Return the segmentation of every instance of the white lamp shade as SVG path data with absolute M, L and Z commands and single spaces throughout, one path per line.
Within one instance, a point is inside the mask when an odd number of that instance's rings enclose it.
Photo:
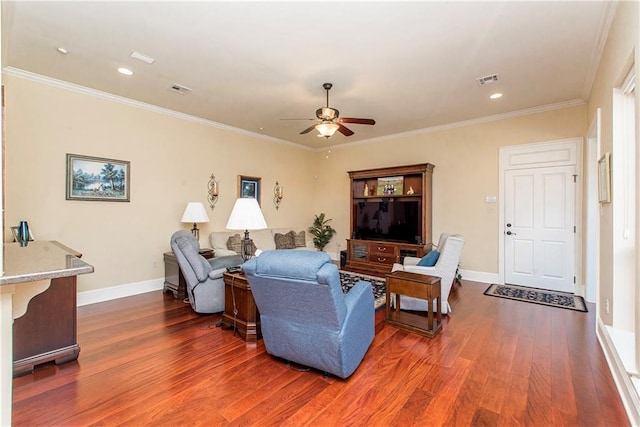
M 204 223 L 209 222 L 209 218 L 206 212 L 205 208 L 203 204 L 199 202 L 189 202 L 184 212 L 182 217 L 181 222 L 190 223 Z
M 266 229 L 267 225 L 257 200 L 253 198 L 238 198 L 235 203 L 229 218 L 226 228 L 232 230 L 253 230 Z

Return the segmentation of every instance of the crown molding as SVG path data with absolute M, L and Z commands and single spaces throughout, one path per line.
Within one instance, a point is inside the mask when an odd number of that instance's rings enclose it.
M 210 120 L 183 113 L 113 94 L 60 80 L 50 77 L 11 67 L 5 67 L 2 71 L 4 75 L 20 78 L 38 83 L 65 90 L 136 108 L 179 119 L 233 133 L 269 141 L 269 142 L 288 145 L 299 149 L 312 150 L 311 148 L 284 140 L 249 131 Z
M 575 99 L 567 101 L 539 106 L 520 110 L 472 119 L 410 131 L 358 141 L 351 143 L 329 146 L 315 151 L 325 151 L 329 149 L 349 147 L 357 145 L 377 143 L 395 139 L 459 128 L 490 122 L 536 114 L 543 112 L 551 111 L 578 106 L 587 104 L 583 99 Z

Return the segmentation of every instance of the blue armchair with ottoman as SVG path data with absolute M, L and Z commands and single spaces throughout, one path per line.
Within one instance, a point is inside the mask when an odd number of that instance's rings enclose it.
M 269 354 L 286 360 L 317 369 L 344 379 L 350 376 L 360 364 L 374 337 L 374 298 L 370 283 L 363 281 L 358 283 L 345 295 L 342 290 L 337 267 L 325 252 L 286 250 L 270 250 L 246 262 L 243 267 L 261 318 L 261 329 L 266 349 Z

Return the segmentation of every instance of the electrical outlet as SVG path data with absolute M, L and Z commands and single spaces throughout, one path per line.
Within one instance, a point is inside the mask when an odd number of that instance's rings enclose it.
M 605 310 L 606 314 L 609 314 L 610 310 L 610 304 L 609 299 L 605 299 Z
M 155 269 L 159 266 L 158 265 L 157 261 L 153 261 L 152 264 L 152 268 Z

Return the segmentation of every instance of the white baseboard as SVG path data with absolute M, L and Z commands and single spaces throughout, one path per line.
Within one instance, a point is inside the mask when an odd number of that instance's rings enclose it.
M 164 285 L 164 278 L 159 278 L 145 281 L 127 284 L 94 290 L 79 292 L 77 296 L 77 306 L 82 306 L 90 304 L 97 303 L 139 294 L 163 289 Z
M 164 278 L 159 278 L 150 280 L 88 291 L 79 292 L 77 296 L 77 306 L 82 306 L 111 300 L 139 294 L 163 289 L 164 285 Z M 462 277 L 467 280 L 485 283 L 497 283 L 498 278 L 498 274 L 466 270 L 461 270 Z M 327 253 L 332 257 L 339 255 L 336 253 Z
M 484 283 L 488 283 L 490 284 L 494 283 L 498 283 L 499 277 L 498 273 L 492 273 L 476 271 L 468 270 L 462 270 L 461 268 L 460 272 L 463 280 L 467 280 Z
M 640 426 L 640 400 L 630 377 L 627 373 L 623 361 L 619 356 L 607 327 L 602 322 L 598 317 L 596 328 L 597 337 L 603 351 L 628 417 L 632 426 Z

